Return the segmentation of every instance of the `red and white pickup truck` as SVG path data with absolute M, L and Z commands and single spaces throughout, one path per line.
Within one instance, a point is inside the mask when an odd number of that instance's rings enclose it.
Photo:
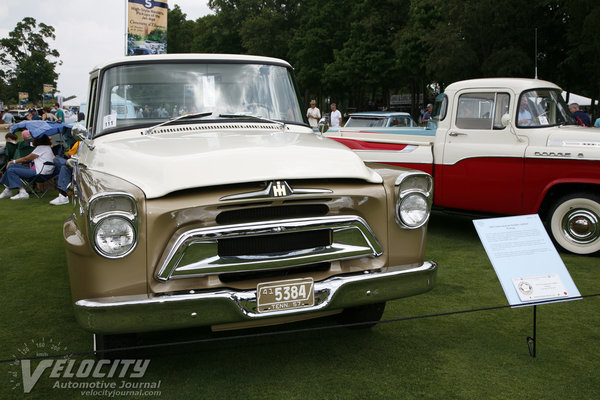
M 426 128 L 374 128 L 362 127 L 330 129 L 323 134 L 350 147 L 364 160 L 408 167 L 428 172 L 434 176 L 435 184 L 434 205 L 444 209 L 464 210 L 476 213 L 511 215 L 538 213 L 558 247 L 577 254 L 592 254 L 600 251 L 600 130 L 578 126 L 572 117 L 557 85 L 537 79 L 496 78 L 461 81 L 451 84 L 436 98 L 432 119 Z

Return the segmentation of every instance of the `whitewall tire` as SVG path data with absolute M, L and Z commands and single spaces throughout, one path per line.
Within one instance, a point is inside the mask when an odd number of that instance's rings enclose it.
M 561 198 L 555 203 L 548 216 L 548 225 L 552 236 L 556 244 L 565 250 L 576 254 L 589 255 L 600 251 L 600 197 L 589 193 L 579 193 L 565 196 Z

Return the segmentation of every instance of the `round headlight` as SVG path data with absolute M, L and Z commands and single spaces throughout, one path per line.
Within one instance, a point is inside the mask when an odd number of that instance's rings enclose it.
M 397 211 L 399 217 L 404 224 L 409 227 L 414 228 L 421 226 L 426 222 L 429 215 L 429 207 L 427 199 L 421 194 L 417 193 L 413 193 L 408 195 L 399 202 Z
M 116 216 L 111 216 L 100 221 L 96 226 L 94 239 L 97 249 L 105 256 L 111 258 L 124 256 L 135 246 L 135 231 L 134 227 L 130 221 L 124 218 Z

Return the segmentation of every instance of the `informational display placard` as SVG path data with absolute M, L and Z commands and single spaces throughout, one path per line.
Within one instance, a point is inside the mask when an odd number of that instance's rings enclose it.
M 579 298 L 580 294 L 568 271 L 553 244 L 537 214 L 531 215 L 497 218 L 474 220 L 474 224 L 481 241 L 499 279 L 510 306 L 523 306 L 536 304 L 547 300 L 548 302 L 573 300 Z

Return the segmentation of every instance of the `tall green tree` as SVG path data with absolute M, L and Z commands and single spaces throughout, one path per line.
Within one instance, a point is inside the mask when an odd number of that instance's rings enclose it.
M 326 83 L 335 83 L 340 91 L 351 99 L 348 104 L 355 107 L 376 102 L 386 104 L 389 97 L 389 89 L 396 86 L 398 77 L 393 49 L 390 38 L 400 29 L 405 22 L 403 16 L 408 8 L 408 2 L 389 0 L 364 0 L 353 2 L 351 8 L 347 9 L 350 28 L 346 39 L 340 49 L 334 52 L 334 61 L 326 66 L 324 79 Z
M 43 23 L 38 23 L 34 18 L 26 17 L 10 32 L 8 37 L 0 39 L 0 64 L 2 71 L 1 77 L 6 96 L 11 99 L 16 99 L 19 91 L 28 92 L 30 100 L 35 101 L 40 98 L 43 91 L 43 84 L 51 84 L 55 86 L 58 76 L 55 70 L 56 66 L 62 64 L 58 59 L 60 55 L 56 49 L 52 49 L 47 41 L 56 37 L 54 28 Z
M 194 32 L 196 24 L 194 21 L 187 20 L 187 15 L 183 12 L 177 3 L 167 14 L 167 38 L 168 36 L 167 49 L 167 53 L 189 53 L 191 50 L 191 44 L 194 38 Z
M 350 24 L 346 22 L 351 11 L 353 2 L 345 0 L 308 0 L 301 3 L 298 12 L 298 26 L 294 28 L 290 41 L 287 58 L 295 67 L 299 85 L 304 91 L 304 100 L 307 105 L 310 98 L 336 97 L 338 93 L 337 72 L 333 69 L 327 78 L 325 75 L 326 66 L 334 62 L 334 52 L 342 48 L 350 33 Z
M 199 52 L 244 53 L 278 57 L 289 60 L 296 69 L 299 84 L 307 104 L 310 97 L 320 99 L 320 107 L 326 107 L 322 100 L 327 98 L 347 106 L 364 107 L 364 101 L 383 100 L 385 105 L 392 93 L 413 93 L 413 111 L 450 83 L 462 79 L 498 76 L 533 77 L 537 69 L 539 78 L 554 81 L 568 90 L 600 98 L 600 59 L 600 39 L 596 22 L 600 16 L 600 2 L 589 0 L 503 0 L 373 0 L 210 0 L 209 5 L 215 14 L 188 22 L 178 6 L 173 10 L 169 25 L 169 52 Z M 421 102 L 419 94 L 426 98 Z

